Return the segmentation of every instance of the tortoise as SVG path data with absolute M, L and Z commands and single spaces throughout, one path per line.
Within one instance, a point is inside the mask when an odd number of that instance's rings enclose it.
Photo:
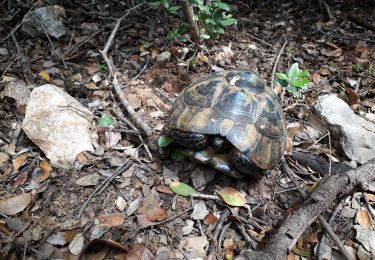
M 220 172 L 236 178 L 242 178 L 249 175 L 257 177 L 261 177 L 270 169 L 274 168 L 278 163 L 283 153 L 287 139 L 286 132 L 285 119 L 276 94 L 270 88 L 266 86 L 255 72 L 247 70 L 232 70 L 213 73 L 187 86 L 176 99 L 166 124 L 170 136 L 181 148 L 182 152 L 190 158 L 212 167 Z

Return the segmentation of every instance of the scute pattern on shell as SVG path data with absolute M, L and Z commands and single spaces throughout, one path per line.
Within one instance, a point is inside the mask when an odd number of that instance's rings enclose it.
M 219 134 L 224 137 L 243 153 L 247 155 L 254 164 L 262 169 L 270 169 L 276 166 L 283 153 L 286 141 L 285 119 L 276 96 L 272 90 L 266 86 L 254 72 L 243 70 L 230 71 L 215 73 L 191 84 L 182 91 L 176 100 L 166 126 L 171 129 L 178 129 L 183 131 L 214 135 Z

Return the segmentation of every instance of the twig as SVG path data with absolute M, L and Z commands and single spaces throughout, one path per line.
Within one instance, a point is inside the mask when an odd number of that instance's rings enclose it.
M 103 57 L 107 65 L 111 75 L 113 78 L 112 82 L 113 88 L 118 97 L 130 116 L 137 125 L 142 129 L 144 133 L 148 136 L 152 135 L 152 130 L 148 124 L 141 118 L 129 104 L 122 91 L 120 84 L 119 84 L 115 73 L 115 69 L 112 61 L 107 54 L 110 47 L 114 39 L 115 35 L 118 30 L 121 23 L 123 19 L 130 15 L 131 11 L 134 10 L 145 3 L 141 3 L 134 7 L 127 10 L 127 11 L 123 16 L 118 19 L 112 32 L 106 44 L 104 49 L 99 51 Z
M 319 243 L 318 252 L 317 256 L 318 260 L 322 260 L 324 247 L 323 246 L 325 245 L 326 233 L 327 232 L 324 232 Z M 345 200 L 341 200 L 341 201 L 337 206 L 335 210 L 332 214 L 331 218 L 329 219 L 328 223 L 330 226 L 333 222 L 337 214 L 341 209 L 343 207 L 344 203 Z
M 218 239 L 220 232 L 223 227 L 223 224 L 227 217 L 230 215 L 230 211 L 227 209 L 225 209 L 219 219 L 216 225 L 214 235 L 213 237 L 214 241 L 218 241 Z
M 275 49 L 275 47 L 271 44 L 263 40 L 252 35 L 248 33 L 244 33 L 251 38 L 252 38 L 272 48 L 273 49 Z
M 372 24 L 367 22 L 365 19 L 359 16 L 354 16 L 356 15 L 349 14 L 348 17 L 349 20 L 366 29 L 370 30 L 375 31 L 375 25 Z
M 232 223 L 227 223 L 226 226 L 225 224 L 221 230 L 218 242 L 218 247 L 220 247 L 226 233 L 231 224 Z
M 60 55 L 60 53 L 58 53 L 53 44 L 51 39 L 50 38 L 48 33 L 45 28 L 43 19 L 42 18 L 40 14 L 39 15 L 38 13 L 39 23 L 43 30 L 50 44 L 53 51 L 62 62 L 64 66 L 65 70 L 68 67 L 63 57 L 63 56 Z
M 322 2 L 321 2 L 324 7 L 325 14 L 327 18 L 331 21 L 332 20 L 334 20 L 334 18 L 331 13 L 330 10 L 330 9 L 327 3 L 323 0 Z
M 319 214 L 318 219 L 327 233 L 329 234 L 331 238 L 347 260 L 352 260 L 351 256 L 350 255 L 345 248 L 338 237 L 334 232 L 325 219 L 320 215 Z M 281 158 L 281 163 L 284 170 L 297 188 L 301 196 L 305 201 L 307 197 L 307 194 L 300 187 L 298 183 L 294 177 L 293 171 L 292 170 L 287 163 L 284 158 Z
M 11 34 L 12 41 L 13 41 L 17 51 L 18 55 L 19 56 L 20 56 L 21 67 L 22 67 L 25 79 L 27 83 L 30 83 L 30 77 L 31 73 L 28 61 L 26 57 L 22 51 L 14 34 Z
M 12 64 L 20 58 L 20 56 L 18 56 L 12 61 L 11 62 L 7 67 L 6 67 L 4 71 L 0 77 L 0 79 L 3 78 L 3 77 L 7 71 L 8 71 Z
M 103 30 L 104 32 L 104 28 L 103 28 L 99 30 L 86 37 L 86 38 L 81 41 L 77 43 L 66 51 L 64 54 L 64 56 L 67 56 L 70 52 L 76 48 L 80 47 L 82 45 L 90 40 L 98 34 L 102 32 Z
M 80 218 L 84 210 L 93 197 L 97 194 L 99 194 L 104 191 L 104 190 L 112 181 L 115 178 L 120 174 L 129 168 L 130 168 L 132 160 L 127 160 L 123 165 L 118 168 L 115 172 L 99 185 L 96 188 L 87 199 L 81 207 L 81 208 L 77 216 L 77 218 Z
M 152 227 L 163 224 L 167 222 L 169 222 L 187 213 L 193 209 L 193 207 L 190 207 L 181 213 L 174 216 L 166 219 L 162 221 L 153 223 L 142 227 L 140 227 L 133 229 L 129 229 L 125 228 L 124 230 L 131 232 L 132 231 L 136 231 L 149 228 Z
M 238 230 L 242 236 L 248 244 L 252 249 L 256 249 L 257 247 L 257 242 L 248 235 L 244 227 L 238 222 L 234 222 L 235 225 Z
M 286 34 L 285 37 L 284 35 L 285 39 L 283 46 L 280 49 L 278 53 L 278 54 L 275 59 L 274 64 L 272 71 L 271 78 L 271 88 L 273 91 L 274 85 L 274 81 L 276 69 L 280 58 L 287 44 L 288 40 Z
M 148 54 L 146 57 L 146 61 L 143 68 L 141 70 L 135 77 L 134 76 L 132 80 L 136 80 L 144 73 L 148 66 L 149 60 L 150 60 Z
M 8 35 L 0 41 L 0 43 L 4 41 L 15 33 L 18 29 L 24 22 L 26 18 L 36 5 L 40 3 L 41 1 L 39 0 L 35 2 L 25 15 L 22 20 Z
M 195 198 L 199 198 L 208 199 L 221 201 L 223 200 L 219 197 L 214 195 L 202 194 L 190 194 L 190 197 Z

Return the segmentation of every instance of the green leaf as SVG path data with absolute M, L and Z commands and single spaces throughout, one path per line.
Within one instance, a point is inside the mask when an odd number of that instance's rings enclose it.
M 278 78 L 282 80 L 288 81 L 289 79 L 287 75 L 283 73 L 276 73 L 277 78 Z
M 104 113 L 99 120 L 99 127 L 108 127 L 113 125 L 113 118 L 112 116 L 105 113 Z
M 224 34 L 225 32 L 223 27 L 219 26 L 215 26 L 215 31 L 220 34 Z
M 205 19 L 205 23 L 207 24 L 211 24 L 215 25 L 216 23 L 213 19 L 207 18 L 209 19 Z
M 204 39 L 210 39 L 211 38 L 208 34 L 202 33 L 200 36 Z
M 180 8 L 180 6 L 171 6 L 167 9 L 168 11 L 169 12 L 175 14 L 177 14 L 177 12 Z
M 230 6 L 228 4 L 221 2 L 217 2 L 217 7 L 223 10 L 229 11 L 230 10 Z
M 161 135 L 158 140 L 158 145 L 160 148 L 164 148 L 166 147 L 173 142 L 173 139 L 170 137 L 166 135 Z
M 293 86 L 298 88 L 302 88 L 309 83 L 311 82 L 306 78 L 298 78 L 293 80 L 289 83 Z
M 181 161 L 185 159 L 185 155 L 184 154 L 181 150 L 177 149 L 175 150 L 173 150 L 170 154 L 171 158 L 177 161 Z
M 237 20 L 233 18 L 227 18 L 229 19 L 222 20 L 221 23 L 222 25 L 226 26 L 230 25 L 237 24 Z
M 293 79 L 297 77 L 300 72 L 300 70 L 298 66 L 298 63 L 294 63 L 290 68 L 288 72 L 288 77 L 291 79 Z
M 231 187 L 224 187 L 217 191 L 218 195 L 223 199 L 226 204 L 233 206 L 243 206 L 246 204 L 246 200 L 244 195 L 242 193 L 235 189 Z
M 302 78 L 303 77 L 307 77 L 309 74 L 309 72 L 305 70 L 306 71 L 301 71 L 298 76 Z
M 287 88 L 288 92 L 292 93 L 294 97 L 299 97 L 300 95 L 298 91 L 295 87 L 289 85 Z
M 180 182 L 171 182 L 169 185 L 170 189 L 174 192 L 179 195 L 184 196 L 186 197 L 196 193 L 198 192 L 193 188 L 187 184 Z

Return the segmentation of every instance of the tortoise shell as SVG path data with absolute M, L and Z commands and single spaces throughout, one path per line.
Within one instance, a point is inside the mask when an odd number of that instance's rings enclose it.
M 168 129 L 177 129 L 182 131 L 199 133 L 211 135 L 220 135 L 224 137 L 243 154 L 247 155 L 256 166 L 262 169 L 270 169 L 275 167 L 279 161 L 284 151 L 286 140 L 286 129 L 284 116 L 275 93 L 261 81 L 260 77 L 252 71 L 240 70 L 214 73 L 191 84 L 182 91 L 176 100 L 167 123 Z

